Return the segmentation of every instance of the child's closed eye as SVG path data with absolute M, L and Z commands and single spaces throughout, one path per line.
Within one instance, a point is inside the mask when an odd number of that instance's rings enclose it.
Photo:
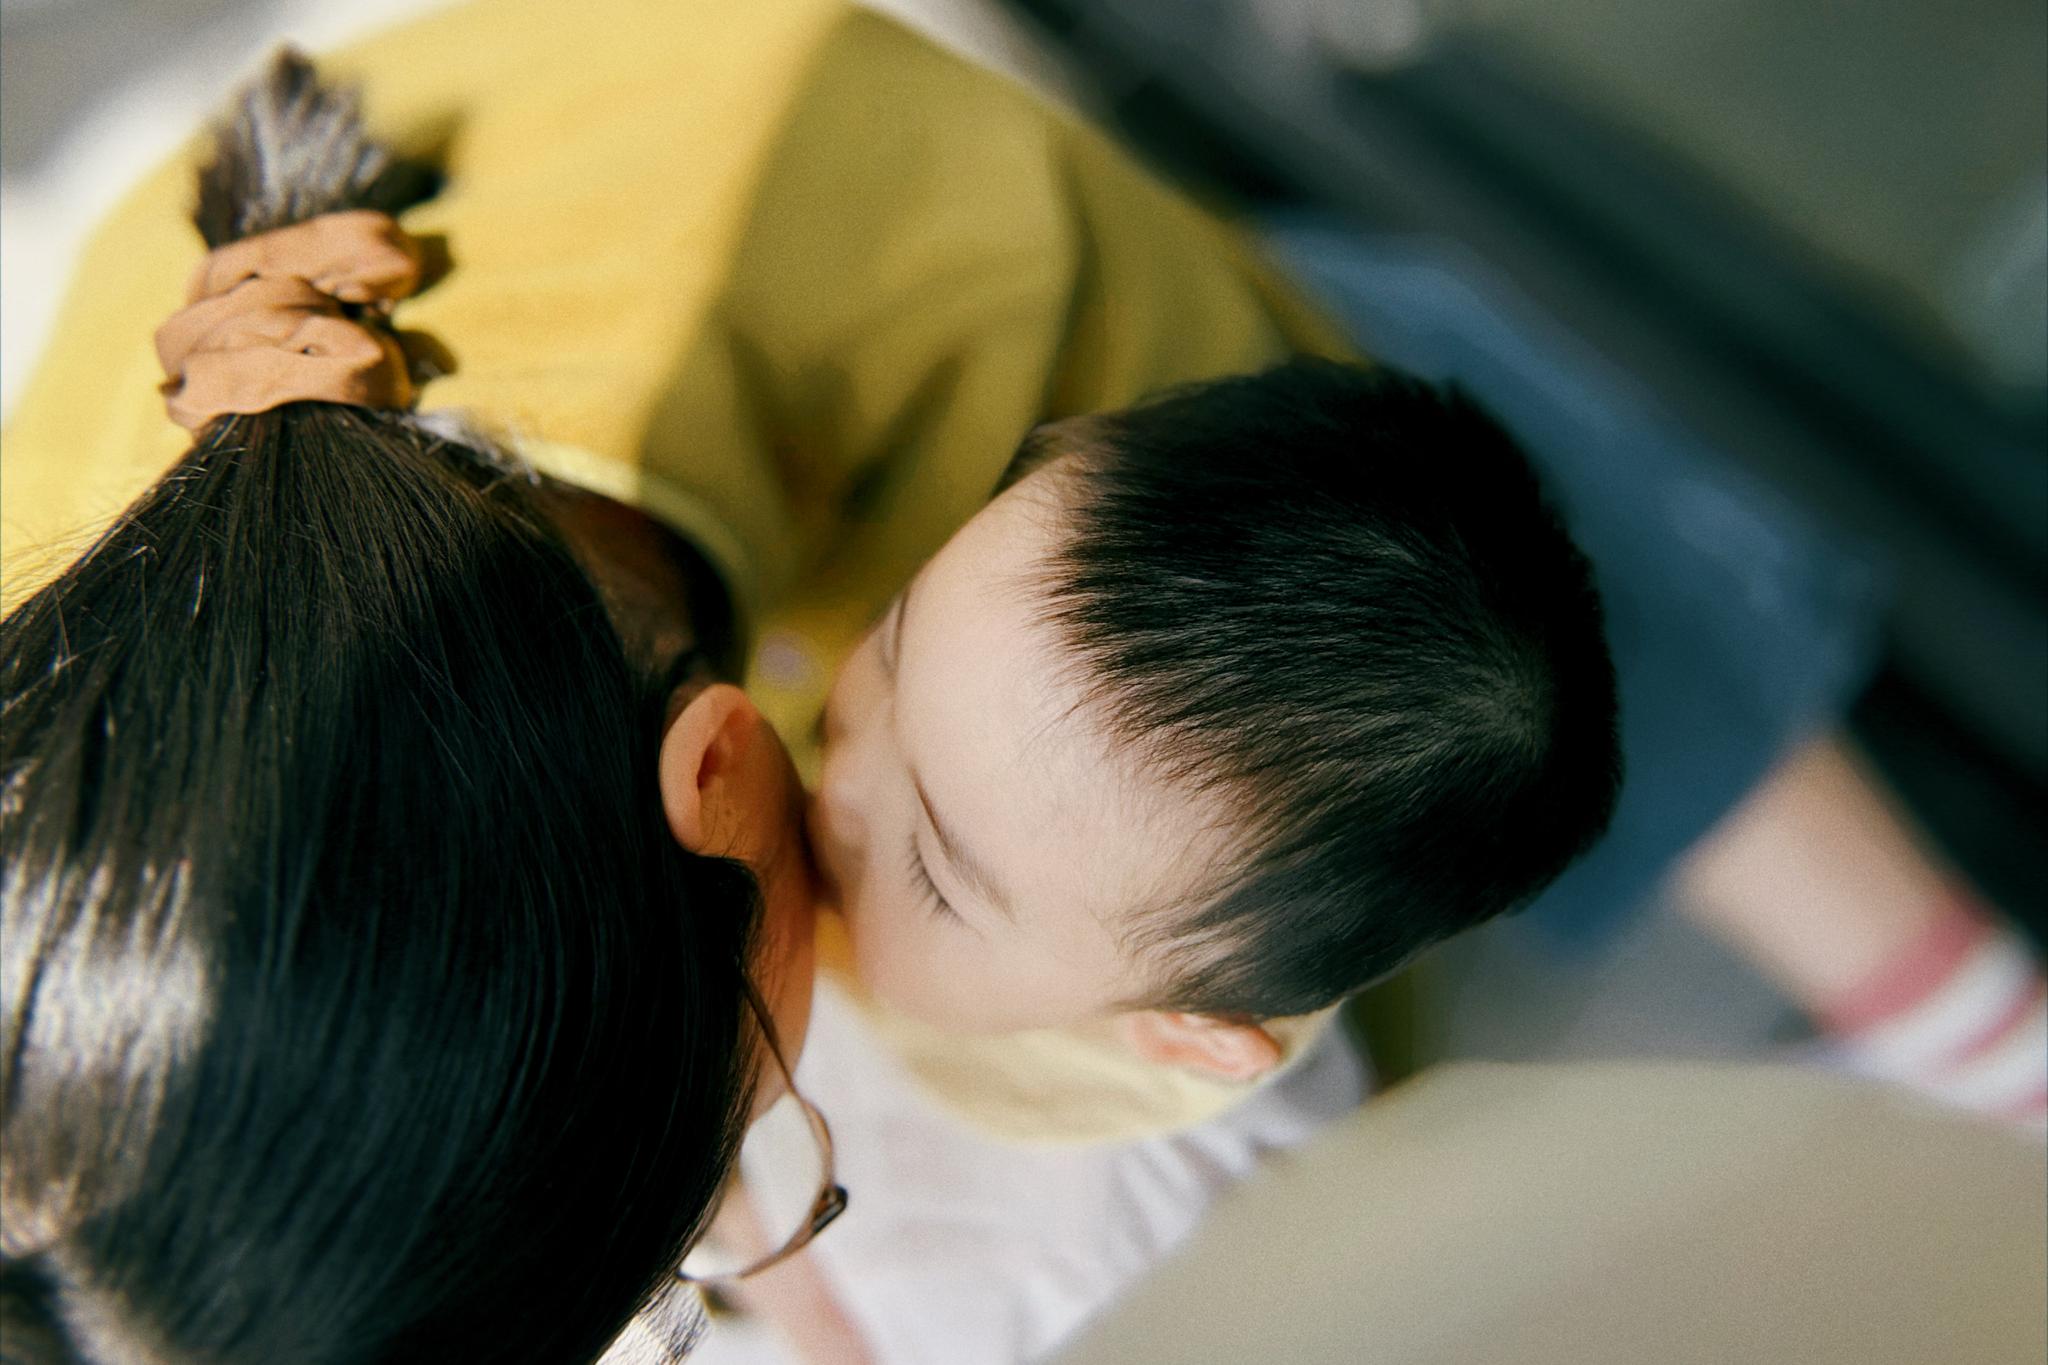
M 918 886 L 924 899 L 927 912 L 937 917 L 962 922 L 958 914 L 940 891 L 931 877 L 927 866 L 913 839 L 908 845 L 907 850 L 912 879 Z

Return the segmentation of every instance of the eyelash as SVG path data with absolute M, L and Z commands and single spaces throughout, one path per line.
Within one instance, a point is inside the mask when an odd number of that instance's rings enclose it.
M 935 917 L 956 920 L 960 918 L 957 912 L 944 897 L 930 876 L 926 865 L 913 839 L 908 848 L 909 869 L 913 879 L 919 886 L 925 901 L 925 909 Z

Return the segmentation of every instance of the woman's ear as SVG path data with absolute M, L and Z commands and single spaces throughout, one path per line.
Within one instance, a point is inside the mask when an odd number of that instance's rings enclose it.
M 716 857 L 745 858 L 749 853 L 747 806 L 749 753 L 764 722 L 740 688 L 714 683 L 688 702 L 670 723 L 662 741 L 658 764 L 658 776 L 665 815 L 675 839 L 690 852 Z
M 1122 1023 L 1125 1040 L 1132 1050 L 1148 1061 L 1202 1072 L 1228 1081 L 1250 1081 L 1269 1072 L 1282 1060 L 1282 1049 L 1272 1035 L 1256 1023 L 1238 1022 L 1207 1015 L 1146 1009 L 1124 1016 Z

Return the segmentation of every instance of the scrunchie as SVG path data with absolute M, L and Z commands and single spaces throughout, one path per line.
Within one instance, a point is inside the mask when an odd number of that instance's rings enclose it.
M 406 408 L 415 396 L 405 357 L 394 336 L 376 321 L 420 285 L 420 254 L 417 246 L 390 216 L 369 209 L 331 213 L 226 244 L 207 255 L 188 284 L 188 304 L 158 329 L 154 342 L 167 378 L 162 388 L 170 418 L 193 432 L 222 416 L 263 412 L 292 401 L 323 401 L 378 408 Z

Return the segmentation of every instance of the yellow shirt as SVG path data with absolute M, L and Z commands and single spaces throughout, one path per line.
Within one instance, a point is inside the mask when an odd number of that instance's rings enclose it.
M 415 236 L 444 238 L 451 270 L 396 315 L 453 356 L 453 372 L 424 386 L 421 408 L 461 410 L 547 473 L 642 508 L 698 544 L 722 572 L 762 647 L 750 686 L 814 776 L 810 730 L 835 661 L 893 592 L 985 500 L 1023 433 L 1040 420 L 1122 405 L 1160 386 L 1265 366 L 1297 351 L 1338 352 L 1335 334 L 1264 275 L 1232 232 L 1140 171 L 1103 137 L 1011 85 L 842 0 L 489 0 L 429 17 L 322 60 L 326 74 L 360 83 L 376 135 L 445 167 L 444 191 L 403 220 Z M 191 154 L 140 185 L 90 242 L 42 363 L 17 406 L 0 459 L 0 559 L 10 608 L 183 453 L 186 439 L 162 414 L 151 331 L 174 310 L 201 245 L 189 222 Z M 1178 1126 L 1188 1107 L 1168 1105 L 1151 1127 Z

